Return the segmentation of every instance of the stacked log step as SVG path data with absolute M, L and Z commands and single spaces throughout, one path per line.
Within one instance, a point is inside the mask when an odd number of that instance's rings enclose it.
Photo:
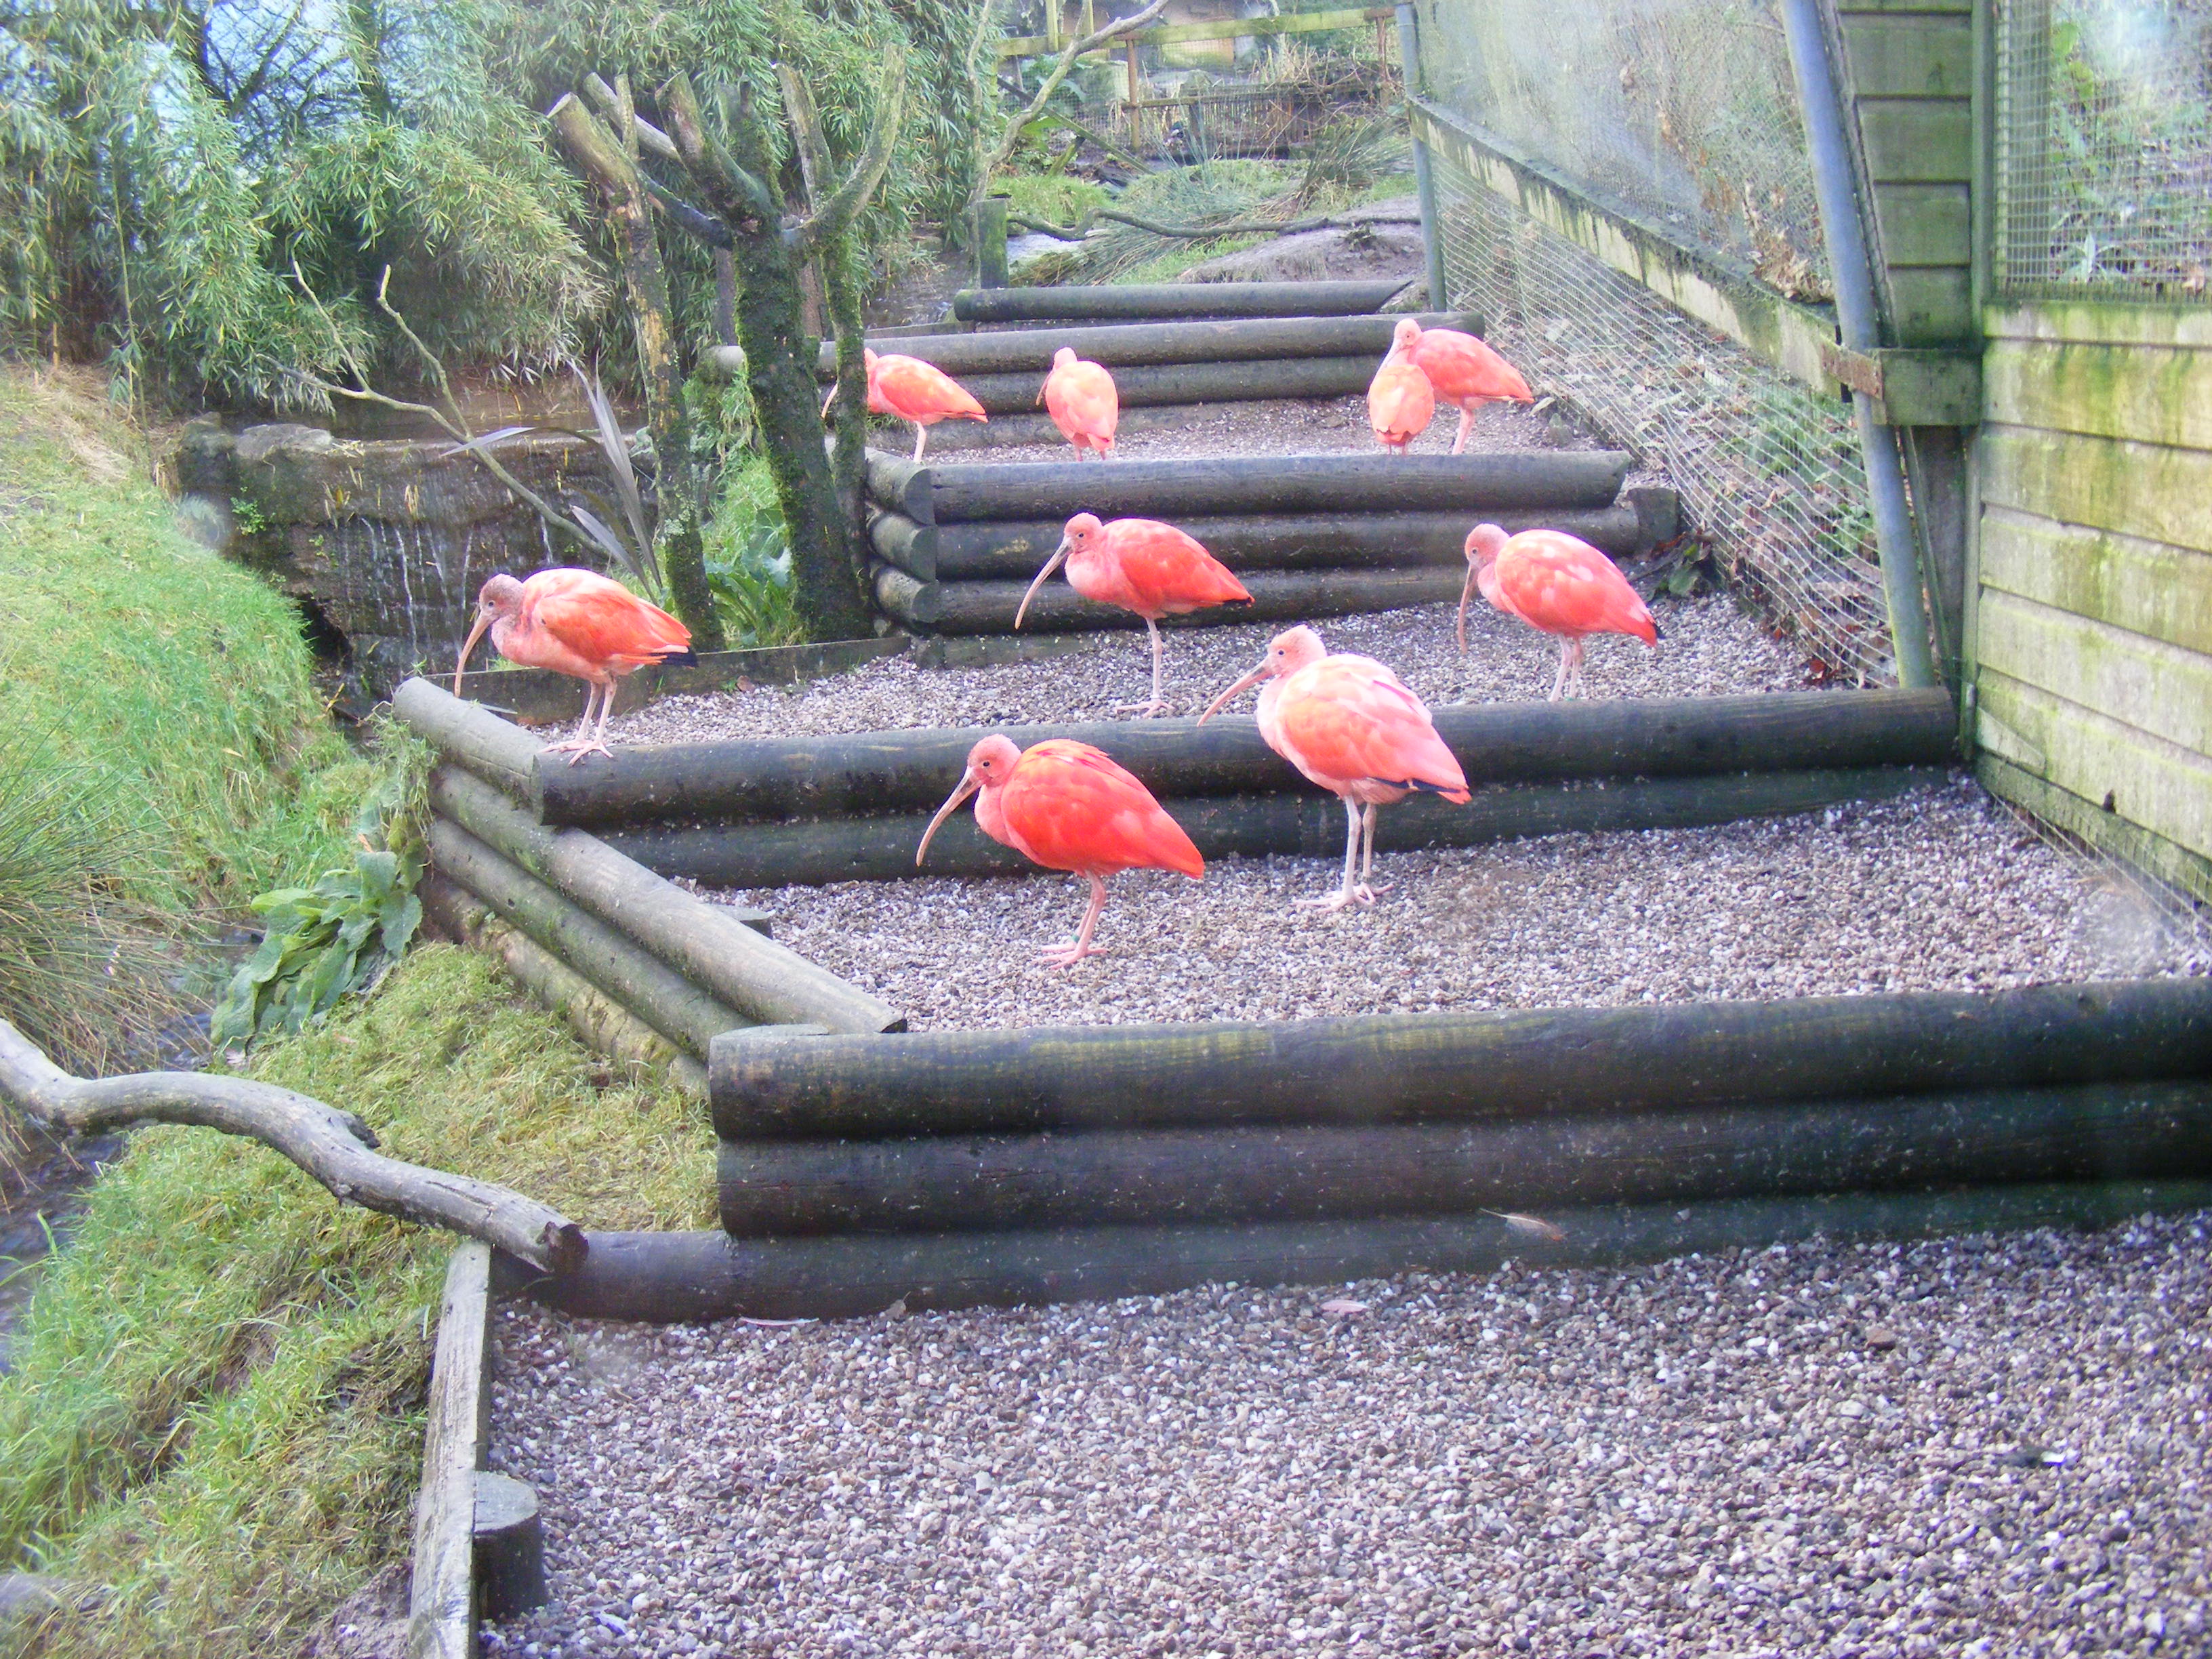
M 585 1040 L 625 1064 L 665 1073 L 680 1085 L 703 1089 L 702 1064 L 716 1036 L 737 1029 L 767 1026 L 816 1031 L 878 1032 L 902 1027 L 900 1013 L 771 939 L 763 917 L 702 902 L 588 832 L 545 825 L 534 808 L 548 774 L 576 770 L 519 727 L 422 679 L 409 679 L 394 696 L 394 714 L 440 755 L 431 778 L 425 908 L 447 934 L 494 954 L 538 1000 L 563 1016 Z
M 823 1310 L 826 1263 L 866 1294 L 933 1304 L 1154 1291 L 1223 1276 L 1267 1282 L 1328 1281 L 1362 1273 L 1480 1267 L 1510 1255 L 1589 1259 L 1589 1232 L 1626 1255 L 1662 1214 L 1735 1210 L 1746 1243 L 1810 1212 L 1841 1224 L 1941 1200 L 1960 1215 L 2035 1206 L 2069 1190 L 2091 1207 L 2112 1182 L 2184 1183 L 2200 1202 L 2212 1177 L 2212 981 L 2187 979 L 2051 987 L 1990 995 L 1923 994 L 1304 1021 L 828 1036 L 733 1032 L 714 1044 L 709 1093 L 720 1146 L 720 1219 L 748 1266 L 747 1311 Z M 1557 1224 L 1558 1240 L 1510 1218 L 1532 1212 Z
M 1161 519 L 1187 530 L 1241 578 L 1254 600 L 1172 620 L 1188 626 L 1304 619 L 1457 599 L 1465 580 L 1464 537 L 1474 523 L 1488 519 L 1511 531 L 1543 526 L 1568 531 L 1619 556 L 1642 553 L 1676 533 L 1674 495 L 1662 489 L 1621 490 L 1632 459 L 1620 452 L 1547 452 L 1398 458 L 1375 454 L 990 465 L 914 464 L 872 450 L 866 475 L 877 605 L 907 628 L 951 635 L 1010 632 L 1029 581 L 1058 544 L 1066 520 L 1078 513 Z M 1131 612 L 1085 600 L 1057 576 L 1033 600 L 1023 625 L 1044 632 L 1143 625 Z
M 1051 322 L 1339 316 L 1377 313 L 1408 284 L 1394 278 L 1372 281 L 1276 282 L 1059 286 L 961 290 L 953 296 L 952 314 L 960 322 L 981 325 L 1025 325 Z
M 1692 826 L 1889 796 L 1941 777 L 1955 744 L 1956 715 L 1942 691 L 1810 692 L 1722 698 L 1440 707 L 1432 714 L 1476 791 L 1466 806 L 1419 796 L 1382 815 L 1378 834 L 1385 849 L 1461 844 L 1563 831 Z M 992 727 L 893 731 L 841 737 L 744 740 L 623 751 L 580 768 L 539 766 L 532 775 L 530 805 L 542 823 L 587 830 L 614 850 L 663 875 L 726 887 L 908 878 L 927 818 L 959 779 L 969 749 Z M 1200 725 L 1189 719 L 1000 728 L 1023 747 L 1053 736 L 1101 747 L 1141 779 L 1208 857 L 1282 854 L 1333 858 L 1342 850 L 1342 810 L 1267 749 L 1250 716 L 1229 715 Z M 983 836 L 965 812 L 948 820 L 930 848 L 927 874 L 1012 874 L 1029 868 L 1018 855 Z

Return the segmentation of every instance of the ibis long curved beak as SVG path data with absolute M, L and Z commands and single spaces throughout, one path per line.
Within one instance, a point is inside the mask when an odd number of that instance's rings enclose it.
M 1025 593 L 1018 612 L 1014 626 L 1017 630 L 1020 628 L 1028 605 L 1039 588 L 1060 564 L 1070 550 L 1071 543 L 1064 537 L 1048 562 L 1040 570 Z
M 825 397 L 822 408 L 822 417 L 827 419 L 838 390 L 838 383 L 833 380 L 829 391 Z
M 471 652 L 494 620 L 493 614 L 481 610 L 460 651 L 454 675 L 453 691 L 457 697 L 460 695 L 462 677 Z
M 1458 609 L 1457 620 L 1457 640 L 1459 654 L 1462 657 L 1467 653 L 1466 622 L 1468 609 L 1477 586 L 1479 572 L 1477 565 L 1470 560 Z
M 927 826 L 918 847 L 915 863 L 918 868 L 921 866 L 928 845 L 940 826 L 980 786 L 980 780 L 971 769 L 964 773 L 959 784 L 938 811 Z
M 1267 676 L 1268 667 L 1265 662 L 1238 680 L 1217 696 L 1200 716 L 1198 724 L 1202 724 L 1243 692 Z

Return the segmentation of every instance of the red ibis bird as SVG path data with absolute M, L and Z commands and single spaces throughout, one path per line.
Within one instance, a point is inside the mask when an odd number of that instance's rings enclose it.
M 617 679 L 651 663 L 696 663 L 688 630 L 679 621 L 603 575 L 579 568 L 553 568 L 521 580 L 502 572 L 483 584 L 475 622 L 460 651 L 453 688 L 459 696 L 461 675 L 478 640 L 489 630 L 495 647 L 511 661 L 586 680 L 590 688 L 583 718 L 573 739 L 550 746 L 550 752 L 568 752 L 572 766 L 591 753 L 612 755 L 603 738 Z
M 1424 432 L 1433 419 L 1436 400 L 1433 388 L 1421 368 L 1397 356 L 1395 349 L 1381 366 L 1370 385 L 1367 398 L 1370 424 L 1378 441 L 1391 453 L 1407 454 L 1410 442 Z
M 1496 524 L 1475 526 L 1463 544 L 1469 568 L 1460 605 L 1458 630 L 1461 653 L 1465 653 L 1467 606 L 1477 588 L 1494 607 L 1561 640 L 1563 653 L 1550 700 L 1580 694 L 1585 637 L 1593 633 L 1615 632 L 1638 637 L 1655 650 L 1661 633 L 1644 600 L 1605 553 L 1567 532 L 1538 527 L 1510 537 Z
M 1072 348 L 1062 347 L 1056 353 L 1041 395 L 1053 422 L 1074 448 L 1078 460 L 1088 451 L 1104 459 L 1111 456 L 1119 414 L 1118 392 L 1110 372 L 1100 364 L 1079 358 Z
M 1153 665 L 1152 693 L 1149 705 L 1129 705 L 1148 717 L 1162 709 L 1163 643 L 1157 623 L 1162 617 L 1187 614 L 1221 604 L 1251 602 L 1245 587 L 1195 539 L 1171 525 L 1140 518 L 1103 522 L 1087 512 L 1067 520 L 1063 538 L 1031 583 L 1017 612 L 1017 629 L 1038 589 L 1065 558 L 1069 584 L 1085 599 L 1131 611 L 1145 619 L 1151 636 Z
M 1091 943 L 1106 896 L 1105 879 L 1115 872 L 1134 868 L 1158 868 L 1201 879 L 1205 861 L 1187 835 L 1139 781 L 1095 747 L 1067 739 L 1047 739 L 1022 752 L 1004 735 L 992 735 L 972 747 L 963 778 L 928 824 L 916 854 L 918 868 L 938 828 L 971 793 L 976 794 L 975 819 L 986 835 L 1047 868 L 1080 875 L 1091 884 L 1090 901 L 1075 939 L 1044 949 L 1039 961 L 1064 969 L 1100 951 Z
M 1451 453 L 1463 453 L 1474 411 L 1486 403 L 1498 401 L 1533 402 L 1533 394 L 1522 375 L 1482 340 L 1461 331 L 1445 329 L 1424 329 L 1410 317 L 1399 322 L 1394 333 L 1393 356 L 1401 353 L 1429 379 L 1437 401 L 1459 408 L 1462 416 Z
M 917 434 L 914 461 L 921 460 L 928 428 L 940 420 L 957 417 L 988 422 L 988 416 L 979 402 L 957 381 L 933 365 L 901 353 L 878 355 L 871 349 L 863 356 L 868 379 L 868 406 L 872 412 L 890 415 L 915 424 Z
M 1347 844 L 1341 888 L 1333 895 L 1308 902 L 1334 910 L 1353 902 L 1371 905 L 1378 890 L 1370 886 L 1376 809 L 1420 790 L 1462 805 L 1472 799 L 1462 767 L 1436 732 L 1426 706 L 1382 663 L 1355 654 L 1328 654 L 1316 631 L 1301 625 L 1280 634 L 1271 642 L 1259 665 L 1218 696 L 1200 720 L 1203 722 L 1257 681 L 1269 681 L 1258 701 L 1257 722 L 1264 741 L 1310 781 L 1340 797 L 1348 813 Z

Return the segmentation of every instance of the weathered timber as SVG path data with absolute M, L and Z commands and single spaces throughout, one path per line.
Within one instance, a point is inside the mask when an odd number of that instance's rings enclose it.
M 998 730 L 1024 749 L 1048 738 L 1070 738 L 1103 749 L 1163 798 L 1286 791 L 1321 795 L 1267 747 L 1251 715 L 1228 714 L 1202 724 L 1189 717 L 1111 722 L 896 730 L 853 735 L 740 740 L 625 750 L 586 767 L 550 766 L 538 775 L 539 814 L 547 823 L 608 829 L 662 818 L 764 819 L 933 808 L 953 787 L 973 744 Z M 1760 694 L 1721 697 L 1443 705 L 1431 711 L 1437 730 L 1474 784 L 1942 765 L 1954 758 L 1957 718 L 1942 691 L 1880 690 Z
M 421 1483 L 416 1504 L 407 1649 L 409 1659 L 474 1659 L 477 1608 L 473 1581 L 476 1479 L 488 1455 L 490 1382 L 487 1353 L 491 1252 L 481 1243 L 468 1241 L 455 1248 L 445 1277 L 430 1382 Z
M 476 1474 L 473 1525 L 473 1562 L 482 1616 L 489 1620 L 507 1620 L 544 1604 L 549 1598 L 544 1565 L 543 1529 L 537 1493 L 529 1485 L 509 1475 L 480 1469 Z
M 1086 510 L 1104 518 L 1138 514 L 1175 520 L 1178 515 L 1316 514 L 1345 512 L 1559 511 L 1613 506 L 1632 461 L 1624 452 L 1543 451 L 1452 455 L 1343 454 L 1091 462 L 916 465 L 871 456 L 867 473 L 869 499 L 923 526 L 982 520 L 1059 520 Z
M 944 610 L 943 586 L 935 581 L 923 581 L 893 566 L 872 562 L 870 568 L 870 590 L 877 607 L 888 617 L 913 628 L 933 631 Z
M 589 915 L 559 892 L 447 818 L 433 817 L 426 835 L 434 868 L 489 906 L 497 915 L 695 1058 L 705 1058 L 713 1036 L 750 1022 L 617 928 Z
M 836 1031 L 872 1032 L 900 1028 L 900 1013 L 750 927 L 736 910 L 701 901 L 586 832 L 545 828 L 467 773 L 442 768 L 431 781 L 432 805 L 478 839 L 741 1016 L 732 1024 L 817 1023 Z
M 1212 321 L 1147 321 L 1119 325 L 910 337 L 871 337 L 871 349 L 916 357 L 969 384 L 969 377 L 1006 374 L 1033 374 L 1040 386 L 1058 350 L 1065 348 L 1116 371 L 1144 366 L 1222 364 L 1306 358 L 1358 357 L 1366 361 L 1370 374 L 1390 346 L 1399 315 L 1304 316 Z M 1416 317 L 1421 325 L 1479 333 L 1482 319 L 1468 313 L 1435 313 Z M 834 355 L 825 344 L 817 356 L 817 374 L 825 380 L 836 374 Z
M 941 422 L 932 428 L 927 456 L 939 465 L 969 449 L 1039 446 L 1065 453 L 1066 441 L 1040 404 L 1027 411 L 993 415 L 988 422 L 960 421 Z M 1117 441 L 1150 433 L 1187 431 L 1196 416 L 1232 404 L 1248 410 L 1304 412 L 1313 408 L 1312 399 L 1254 399 L 1240 398 L 1207 404 L 1123 407 L 1117 426 Z M 887 443 L 896 441 L 897 428 L 885 416 L 879 423 L 879 434 Z
M 1120 406 L 1127 409 L 1177 407 L 1202 404 L 1285 399 L 1328 399 L 1364 393 L 1372 380 L 1379 360 L 1375 353 L 1351 354 L 1121 367 L 1113 370 Z M 960 375 L 959 381 L 993 416 L 1036 410 L 1047 368 Z M 1006 336 L 967 337 L 997 339 Z
M 2197 1209 L 2212 1203 L 2212 1182 L 2177 1181 L 1999 1187 L 1942 1193 L 1857 1194 L 1566 1210 L 1547 1216 L 1565 1236 L 1557 1242 L 1526 1237 L 1492 1217 L 846 1236 L 767 1241 L 735 1240 L 721 1231 L 590 1234 L 591 1252 L 579 1273 L 531 1285 L 532 1295 L 577 1316 L 670 1322 L 730 1317 L 842 1317 L 879 1313 L 898 1302 L 912 1311 L 1110 1298 L 1229 1281 L 1256 1286 L 1333 1283 L 1415 1270 L 1490 1273 L 1509 1260 L 1563 1267 L 1605 1267 L 1815 1238 L 1916 1237 L 2035 1228 L 2108 1226 L 2148 1211 Z
M 528 937 L 500 920 L 483 902 L 434 872 L 425 875 L 419 890 L 426 919 L 452 939 L 490 955 L 543 1006 L 561 1017 L 584 1042 L 635 1076 L 661 1078 L 684 1092 L 703 1101 L 707 1091 L 704 1066 Z
M 1459 597 L 1464 574 L 1436 566 L 1401 569 L 1335 569 L 1248 572 L 1243 578 L 1250 602 L 1213 606 L 1169 620 L 1178 629 L 1269 622 L 1291 623 L 1449 602 Z M 891 617 L 915 628 L 947 635 L 1012 633 L 1029 584 L 1019 581 L 950 581 L 923 585 L 885 566 L 876 584 L 877 600 Z M 1127 610 L 1087 599 L 1070 587 L 1054 582 L 1038 591 L 1023 619 L 1044 631 L 1120 630 L 1140 628 L 1143 620 Z
M 864 1140 L 725 1140 L 720 1150 L 720 1221 L 738 1237 L 1250 1220 L 1312 1220 L 1755 1196 L 2084 1179 L 2212 1177 L 2212 1079 L 1959 1092 L 1601 1116 L 1555 1115 L 1504 1123 L 1343 1125 L 908 1137 Z
M 1480 845 L 1525 836 L 1699 826 L 1813 811 L 1846 801 L 1880 799 L 1942 783 L 1948 774 L 1924 769 L 1877 768 L 1633 781 L 1612 784 L 1505 786 L 1480 789 L 1466 806 L 1419 795 L 1382 815 L 1376 844 L 1383 851 Z M 1020 854 L 981 836 L 966 813 L 948 821 L 931 845 L 926 867 L 917 872 L 913 859 L 928 817 L 927 813 L 707 829 L 644 828 L 607 832 L 609 843 L 657 869 L 710 885 L 739 886 L 1037 873 Z M 1166 797 L 1162 804 L 1206 857 L 1287 855 L 1328 859 L 1341 855 L 1344 817 L 1334 798 L 1277 794 L 1231 797 Z
M 740 684 L 789 684 L 831 675 L 908 650 L 912 641 L 896 634 L 882 637 L 702 653 L 696 665 L 649 665 L 616 681 L 615 714 L 628 714 L 662 696 L 702 694 L 726 690 Z M 584 682 L 545 670 L 505 668 L 463 674 L 460 697 L 501 714 L 538 723 L 572 720 L 581 714 L 586 687 Z
M 1440 566 L 1464 577 L 1464 542 L 1472 520 L 1463 513 L 1349 513 L 1186 517 L 1176 524 L 1235 572 Z M 1026 583 L 1059 544 L 1063 521 L 998 521 L 924 526 L 880 507 L 871 514 L 871 538 L 878 557 L 922 580 L 1020 580 Z M 1510 533 L 1538 526 L 1567 532 L 1614 556 L 1627 556 L 1648 550 L 1644 519 L 1632 505 L 1608 507 L 1501 513 L 1494 520 Z
M 963 322 L 994 323 L 1046 320 L 1090 321 L 1137 319 L 1338 316 L 1376 313 L 1407 285 L 1393 277 L 1376 281 L 1279 282 L 1100 285 L 961 290 L 953 296 L 953 316 Z
M 2088 982 L 1991 994 L 1905 994 L 1663 1006 L 1375 1016 L 1269 1023 L 1081 1027 L 908 1034 L 896 1042 L 842 1036 L 805 1042 L 757 1038 L 717 1044 L 708 1066 L 716 1130 L 726 1139 L 1004 1133 L 1273 1123 L 1360 1125 L 1526 1118 L 1562 1112 L 1630 1113 L 1856 1097 L 2203 1077 L 2212 1073 L 2212 980 Z
M 357 1115 L 291 1091 L 248 1079 L 199 1073 L 146 1072 L 88 1080 L 64 1072 L 8 1021 L 0 1018 L 0 1095 L 45 1129 L 88 1137 L 149 1121 L 204 1127 L 259 1141 L 314 1179 L 338 1201 L 481 1240 L 553 1272 L 574 1263 L 584 1249 L 581 1231 L 558 1212 L 502 1186 L 384 1156 L 374 1132 Z
M 449 760 L 514 798 L 526 800 L 538 757 L 544 745 L 514 724 L 419 677 L 404 681 L 392 697 L 392 712 L 398 720 Z

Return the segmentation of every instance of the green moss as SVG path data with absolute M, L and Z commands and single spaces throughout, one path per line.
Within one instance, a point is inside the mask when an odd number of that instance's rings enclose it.
M 260 1147 L 198 1129 L 145 1130 L 95 1187 L 81 1230 L 35 1297 L 0 1389 L 0 1540 L 13 1559 L 104 1594 L 48 1621 L 30 1640 L 36 1652 L 106 1658 L 184 1652 L 205 1659 L 296 1651 L 307 1630 L 386 1564 L 404 1556 L 421 1451 L 421 1412 L 448 1237 L 337 1205 L 307 1177 Z M 674 1094 L 622 1086 L 551 1018 L 520 1002 L 487 959 L 444 945 L 410 954 L 376 998 L 259 1055 L 253 1074 L 360 1111 L 393 1155 L 500 1181 L 539 1197 L 593 1228 L 682 1228 L 711 1224 L 714 1140 L 697 1108 Z

